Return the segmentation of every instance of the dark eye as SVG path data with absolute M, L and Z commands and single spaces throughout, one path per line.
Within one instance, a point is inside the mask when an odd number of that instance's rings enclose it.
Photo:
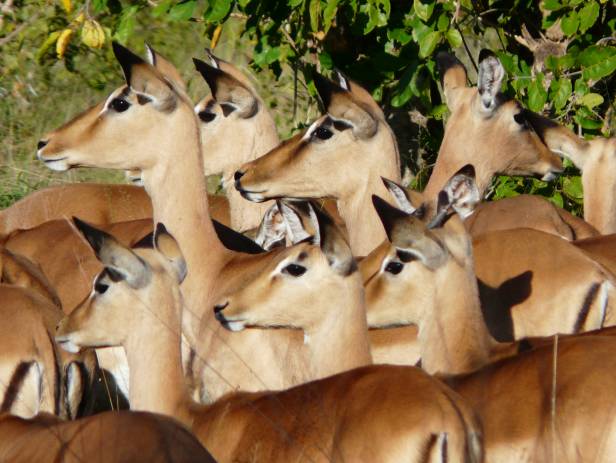
M 514 115 L 514 119 L 516 122 L 517 123 L 523 127 L 526 128 L 528 127 L 528 124 L 526 119 L 522 113 L 518 113 Z
M 333 136 L 333 132 L 326 128 L 321 126 L 316 129 L 315 134 L 316 137 L 322 140 L 326 140 L 332 137 Z
M 111 108 L 115 111 L 120 113 L 125 111 L 130 108 L 130 104 L 124 99 L 120 98 L 116 98 L 111 101 L 111 102 L 109 106 Z
M 306 272 L 306 268 L 300 265 L 294 264 L 290 264 L 283 268 L 281 273 L 285 273 L 290 275 L 294 277 L 298 277 L 302 275 Z
M 385 268 L 385 271 L 395 275 L 399 274 L 402 270 L 404 266 L 402 263 L 395 261 L 390 261 Z
M 205 111 L 202 111 L 198 113 L 199 118 L 203 121 L 203 122 L 208 123 L 212 121 L 216 118 L 216 114 L 214 113 L 209 112 Z
M 104 275 L 100 275 L 96 280 L 94 284 L 94 291 L 100 294 L 104 294 L 110 286 L 106 284 L 101 281 Z

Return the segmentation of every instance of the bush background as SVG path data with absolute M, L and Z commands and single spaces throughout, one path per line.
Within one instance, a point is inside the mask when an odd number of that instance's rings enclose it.
M 400 143 L 406 182 L 419 189 L 425 184 L 438 151 L 447 114 L 439 87 L 433 58 L 439 50 L 452 51 L 466 64 L 471 84 L 476 81 L 475 62 L 482 47 L 496 51 L 508 74 L 503 91 L 534 111 L 543 112 L 587 137 L 614 135 L 614 76 L 616 72 L 616 0 L 404 0 L 151 0 L 145 1 L 79 0 L 0 0 L 0 209 L 33 190 L 51 184 L 77 181 L 124 182 L 122 173 L 92 169 L 78 169 L 55 175 L 33 158 L 39 137 L 102 98 L 121 83 L 121 74 L 111 52 L 111 39 L 142 53 L 146 41 L 177 65 L 188 83 L 189 94 L 195 102 L 208 93 L 207 87 L 192 67 L 192 56 L 203 58 L 205 46 L 251 75 L 276 120 L 281 137 L 286 137 L 320 114 L 312 78 L 315 71 L 328 75 L 335 67 L 365 86 L 382 105 Z M 578 171 L 569 163 L 564 175 L 552 182 L 503 176 L 496 178 L 490 191 L 491 200 L 527 192 L 539 194 L 581 216 L 583 194 Z M 94 44 L 82 35 L 84 24 L 95 22 L 104 30 L 104 42 Z M 57 36 L 67 28 L 74 32 L 58 57 Z

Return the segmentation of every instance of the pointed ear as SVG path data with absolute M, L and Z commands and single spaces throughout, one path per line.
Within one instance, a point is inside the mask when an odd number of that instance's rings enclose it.
M 499 94 L 505 74 L 504 68 L 496 56 L 491 52 L 483 49 L 480 54 L 480 59 L 478 75 L 478 82 L 477 86 L 480 99 L 482 112 L 491 115 L 498 105 L 497 95 Z
M 178 283 L 182 283 L 187 274 L 187 266 L 179 245 L 175 239 L 166 229 L 162 223 L 158 223 L 155 230 L 154 237 L 154 243 L 155 249 L 165 257 L 172 265 Z
M 73 216 L 73 222 L 78 230 L 80 231 L 95 253 L 96 257 L 104 266 L 110 270 L 117 279 L 124 280 L 132 287 L 136 289 L 141 288 L 148 284 L 150 280 L 151 274 L 149 267 L 146 262 L 129 249 L 121 244 L 112 236 L 103 231 L 98 229 Z
M 439 228 L 444 224 L 452 211 L 456 212 L 463 220 L 472 214 L 481 200 L 480 194 L 475 179 L 475 170 L 472 164 L 467 164 L 454 174 L 439 193 L 437 207 L 437 213 L 428 226 L 428 228 Z
M 316 219 L 318 226 L 320 241 L 319 246 L 326 257 L 330 266 L 340 275 L 347 276 L 355 272 L 358 268 L 348 243 L 329 215 L 316 204 L 308 203 L 313 215 Z
M 168 60 L 153 49 L 150 45 L 145 43 L 149 63 L 153 66 L 174 85 L 180 90 L 185 93 L 186 91 L 186 85 L 182 77 L 175 66 Z
M 116 58 L 122 67 L 125 77 L 127 85 L 135 92 L 147 97 L 154 102 L 155 107 L 159 110 L 165 112 L 170 112 L 174 110 L 177 104 L 177 95 L 173 89 L 172 86 L 158 70 L 138 56 L 134 54 L 129 50 L 116 42 L 113 42 L 112 46 Z
M 393 197 L 396 203 L 397 207 L 406 213 L 411 214 L 415 213 L 416 209 L 413 205 L 406 189 L 406 188 L 391 180 L 381 177 L 384 184 Z
M 255 115 L 258 110 L 258 100 L 250 89 L 229 73 L 225 71 L 220 67 L 212 66 L 198 59 L 192 58 L 196 68 L 206 81 L 215 99 L 220 105 L 223 111 L 225 117 L 235 111 L 240 118 L 249 118 Z
M 436 61 L 441 83 L 447 104 L 452 113 L 457 108 L 458 100 L 459 90 L 466 88 L 467 78 L 466 70 L 462 63 L 453 55 L 445 52 L 439 52 L 436 57 Z
M 353 127 L 353 132 L 358 138 L 363 139 L 370 138 L 375 135 L 378 129 L 378 118 L 374 111 L 363 101 L 359 98 L 354 97 L 351 91 L 346 90 L 335 83 L 318 74 L 314 74 L 314 79 L 315 85 L 325 108 L 327 112 L 332 118 L 344 121 Z M 352 89 L 354 84 L 350 84 Z
M 316 225 L 312 223 L 311 212 L 309 208 L 309 203 L 305 201 L 295 201 L 291 203 L 281 200 L 277 200 L 278 209 L 281 214 L 286 228 L 286 232 L 292 244 L 296 244 L 309 238 L 314 235 L 307 228 L 307 222 L 312 224 L 318 234 L 318 229 Z M 315 244 L 319 241 L 319 236 L 314 237 Z
M 257 231 L 255 242 L 267 251 L 271 250 L 278 247 L 285 247 L 287 228 L 282 216 L 278 204 L 274 203 L 266 211 Z
M 394 228 L 398 222 L 406 218 L 410 214 L 393 206 L 383 199 L 376 195 L 372 195 L 372 199 L 373 205 L 382 223 L 388 237 L 389 241 L 392 241 Z

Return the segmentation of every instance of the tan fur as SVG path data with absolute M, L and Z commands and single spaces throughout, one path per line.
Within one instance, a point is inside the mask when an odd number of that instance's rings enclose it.
M 146 461 L 154 463 L 214 463 L 214 459 L 187 430 L 173 419 L 154 414 L 123 411 L 121 412 L 108 412 L 74 421 L 62 421 L 50 415 L 42 414 L 30 420 L 7 415 L 0 417 L 0 461 L 16 463 L 54 463 L 58 462 L 71 463 L 93 462 L 108 463 L 133 463 L 139 461 Z
M 560 339 L 557 349 L 548 338 L 527 353 L 484 367 L 473 374 L 447 378 L 447 382 L 472 403 L 481 416 L 485 428 L 486 461 L 602 461 L 608 459 L 616 447 L 616 437 L 613 411 L 616 401 L 609 392 L 616 384 L 614 352 L 616 341 L 610 334 Z M 499 345 L 490 337 L 479 308 L 470 239 L 460 225 L 430 231 L 429 239 L 438 239 L 445 257 L 442 265 L 431 271 L 432 279 L 423 281 L 423 289 L 433 297 L 426 306 L 416 299 L 414 291 L 407 293 L 406 299 L 398 306 L 401 319 L 391 321 L 417 322 L 419 327 L 423 369 L 447 375 L 474 370 L 483 366 L 494 354 L 498 357 L 505 351 L 516 351 L 519 345 Z M 421 247 L 412 245 L 402 248 L 408 252 L 422 252 Z M 420 233 L 427 233 L 425 226 L 415 221 L 414 227 Z M 551 415 L 551 400 L 555 393 L 555 416 Z M 552 364 L 555 348 L 558 365 Z M 421 259 L 415 263 L 422 266 Z
M 111 286 L 102 294 L 95 294 L 60 324 L 56 339 L 79 346 L 96 345 L 123 345 L 127 352 L 131 374 L 131 406 L 135 409 L 169 414 L 187 424 L 218 461 L 227 462 L 248 460 L 282 462 L 303 460 L 316 461 L 423 461 L 431 435 L 446 432 L 450 440 L 449 451 L 455 461 L 481 461 L 481 449 L 471 443 L 481 439 L 481 431 L 471 411 L 452 391 L 417 369 L 400 367 L 370 367 L 358 369 L 275 393 L 241 393 L 230 395 L 209 406 L 200 406 L 191 402 L 186 393 L 180 358 L 181 294 L 167 258 L 154 250 L 136 250 L 137 255 L 146 263 L 150 282 L 146 287 L 135 289 L 122 282 L 114 283 L 103 279 Z M 159 360 L 151 363 L 152 355 Z

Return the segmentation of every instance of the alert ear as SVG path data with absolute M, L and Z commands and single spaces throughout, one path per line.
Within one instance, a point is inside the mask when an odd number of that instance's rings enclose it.
M 460 94 L 459 90 L 466 88 L 467 78 L 466 70 L 463 64 L 453 55 L 446 52 L 439 52 L 436 57 L 436 63 L 447 105 L 452 112 L 456 109 L 459 100 L 458 95 Z
M 151 100 L 157 109 L 164 112 L 171 112 L 177 107 L 177 95 L 174 90 L 171 83 L 167 81 L 161 72 L 126 48 L 114 41 L 112 47 L 116 58 L 122 67 L 127 85 L 135 92 Z
M 450 179 L 439 193 L 437 207 L 437 213 L 428 226 L 428 228 L 439 228 L 444 224 L 452 211 L 456 212 L 463 220 L 471 215 L 481 200 L 480 194 L 475 179 L 475 170 L 472 164 L 467 164 L 457 171 Z
M 198 59 L 192 58 L 196 68 L 206 81 L 216 102 L 221 106 L 225 118 L 234 111 L 241 118 L 249 118 L 253 116 L 257 113 L 259 105 L 258 100 L 250 89 L 231 74 L 223 70 L 217 61 L 213 61 L 217 66 L 212 66 Z
M 305 201 L 299 201 L 289 202 L 282 200 L 277 200 L 278 208 L 282 216 L 286 228 L 286 232 L 292 244 L 296 244 L 313 236 L 315 243 L 319 241 L 319 237 L 314 235 L 307 227 L 308 223 L 312 225 L 318 235 L 318 230 L 311 215 L 309 203 Z
M 186 91 L 186 85 L 182 77 L 175 66 L 168 60 L 153 49 L 150 45 L 146 43 L 146 50 L 149 63 L 153 66 L 174 85 L 180 90 L 185 93 Z
M 268 251 L 278 247 L 284 247 L 286 238 L 287 228 L 285 224 L 281 213 L 278 204 L 274 203 L 266 211 L 256 233 L 255 242 L 261 246 L 264 250 Z
M 319 74 L 315 74 L 314 79 L 315 85 L 325 108 L 328 114 L 334 119 L 340 120 L 347 123 L 353 128 L 353 132 L 358 138 L 363 139 L 370 138 L 375 135 L 378 129 L 378 118 L 370 107 L 359 99 L 353 96 L 352 92 L 327 79 Z M 352 89 L 354 84 L 349 84 L 350 81 L 344 80 L 345 85 L 350 85 Z
M 187 266 L 179 245 L 173 236 L 167 231 L 165 226 L 161 223 L 158 223 L 155 230 L 154 237 L 154 243 L 155 249 L 167 259 L 172 265 L 178 283 L 182 283 L 187 274 Z
M 413 214 L 417 209 L 412 203 L 407 191 L 404 187 L 397 183 L 391 180 L 381 177 L 384 184 L 394 199 L 396 203 L 397 207 L 408 214 Z
M 144 261 L 131 250 L 120 243 L 112 236 L 103 231 L 98 229 L 73 216 L 73 222 L 76 227 L 82 234 L 93 250 L 97 258 L 110 272 L 115 280 L 124 280 L 132 287 L 136 289 L 144 287 L 149 283 L 151 275 L 150 269 L 146 262 Z
M 481 105 L 481 111 L 486 115 L 491 115 L 498 106 L 498 101 L 497 97 L 500 91 L 505 74 L 504 68 L 496 56 L 490 51 L 483 49 L 480 54 L 480 58 L 477 87 Z

